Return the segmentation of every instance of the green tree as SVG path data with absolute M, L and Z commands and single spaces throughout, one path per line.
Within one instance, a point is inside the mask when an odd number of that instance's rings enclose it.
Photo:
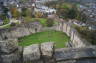
M 4 14 L 0 14 L 0 18 L 3 20 L 6 19 L 6 15 Z
M 7 18 L 5 14 L 1 14 L 0 17 L 3 21 L 3 23 L 4 25 L 9 23 L 9 19 Z
M 10 20 L 7 18 L 5 19 L 4 19 L 3 23 L 4 25 L 9 23 Z
M 30 16 L 31 18 L 32 12 L 32 11 L 27 8 L 22 8 L 22 13 L 20 14 L 24 17 Z
M 39 12 L 35 12 L 35 17 L 38 18 L 42 17 L 43 15 L 43 13 Z
M 87 16 L 82 12 L 78 12 L 77 15 L 76 19 L 80 21 L 85 22 L 87 21 Z
M 74 8 L 72 8 L 68 10 L 67 17 L 71 19 L 75 19 L 77 15 L 76 11 L 77 12 L 78 11 Z
M 49 27 L 52 27 L 54 23 L 55 22 L 51 19 L 49 19 L 46 21 L 46 25 Z
M 11 13 L 14 19 L 15 18 L 19 18 L 20 16 L 20 12 L 16 9 L 18 8 L 11 8 Z
M 5 15 L 7 15 L 7 14 L 9 10 L 9 9 L 4 6 L 3 5 L 3 10 Z

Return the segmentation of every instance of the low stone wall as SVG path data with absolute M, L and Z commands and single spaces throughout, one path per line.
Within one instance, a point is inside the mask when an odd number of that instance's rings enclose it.
M 48 42 L 40 44 L 35 44 L 28 46 L 27 46 L 23 48 L 19 47 L 15 44 L 14 45 L 12 41 L 11 43 L 10 41 L 10 46 L 6 46 L 9 45 L 9 43 L 6 42 L 8 41 L 4 41 L 2 42 L 0 42 L 0 44 L 4 43 L 3 44 L 3 45 L 6 44 L 5 46 L 0 45 L 0 52 L 1 50 L 0 55 L 0 63 L 96 63 L 96 46 L 92 46 L 81 48 L 67 48 L 55 49 L 55 46 L 53 42 Z M 13 47 L 16 46 L 15 48 Z M 2 52 L 4 53 L 1 53 Z

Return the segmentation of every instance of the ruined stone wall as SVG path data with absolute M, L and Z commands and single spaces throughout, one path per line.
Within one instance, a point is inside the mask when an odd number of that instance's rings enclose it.
M 29 35 L 33 33 L 40 32 L 46 30 L 46 29 L 45 27 L 41 27 L 43 26 L 38 22 L 29 22 L 31 23 L 22 24 L 17 26 L 13 28 L 5 29 L 0 29 L 0 40 L 12 39 L 13 37 L 13 39 L 16 38 L 23 37 Z M 78 34 L 77 30 L 72 27 L 71 24 L 64 22 L 60 22 L 55 26 L 52 27 L 54 28 L 46 28 L 49 29 L 51 29 L 64 32 L 70 37 L 70 43 L 71 43 L 73 47 L 83 47 L 91 45 L 85 40 L 85 39 L 81 37 L 79 33 Z
M 35 44 L 28 46 L 27 46 L 23 48 L 17 46 L 16 43 L 17 42 L 12 42 L 12 40 L 10 40 L 9 43 L 6 41 L 0 42 L 1 46 L 0 44 L 0 63 L 96 63 L 96 46 L 92 46 L 81 48 L 61 48 L 57 49 L 55 48 L 55 44 L 52 42 L 48 42 L 40 44 Z M 11 46 L 6 46 L 9 45 Z
M 73 47 L 83 47 L 91 45 L 89 42 L 86 42 L 88 41 L 81 37 L 81 36 L 76 29 L 72 27 L 70 23 L 66 22 L 59 22 L 59 24 L 53 29 L 57 29 L 55 30 L 64 32 L 69 36 Z
M 21 24 L 15 27 L 6 29 L 0 29 L 0 40 L 4 40 L 12 38 L 10 39 L 14 38 L 17 38 L 29 35 L 33 33 L 40 32 L 42 28 L 42 25 L 38 22 L 29 22 L 31 23 Z

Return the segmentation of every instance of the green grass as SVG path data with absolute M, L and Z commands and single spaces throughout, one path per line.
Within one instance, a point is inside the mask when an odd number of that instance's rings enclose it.
M 42 25 L 46 26 L 46 24 L 47 18 L 32 18 L 32 21 L 34 21 L 38 20 Z
M 69 38 L 65 33 L 57 31 L 51 30 L 47 30 L 49 31 L 40 32 L 27 36 L 20 38 L 19 39 L 19 45 L 22 46 L 27 46 L 33 44 L 39 44 L 45 42 L 54 42 L 56 44 L 56 48 L 61 48 L 65 47 L 66 42 L 70 41 L 69 40 Z
M 23 19 L 27 22 L 35 21 L 39 21 L 42 25 L 46 26 L 46 24 L 47 18 L 36 18 L 26 17 Z
M 43 26 L 47 26 L 46 21 L 47 23 L 48 18 L 32 18 L 32 21 L 34 21 L 38 20 Z M 56 21 L 54 21 L 54 24 L 58 24 L 58 22 Z
M 11 28 L 10 24 L 7 25 L 1 28 Z
M 12 24 L 7 24 L 2 27 L 3 28 L 8 28 L 15 27 L 10 25 Z M 18 22 L 14 24 L 18 25 L 20 23 Z
M 25 17 L 25 22 L 30 22 L 39 21 L 43 26 L 47 26 L 46 21 L 47 23 L 48 18 L 37 18 Z M 58 22 L 54 21 L 54 24 L 58 24 Z

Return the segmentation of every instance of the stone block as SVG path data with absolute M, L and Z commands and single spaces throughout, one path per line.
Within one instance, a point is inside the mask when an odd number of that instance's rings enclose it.
M 55 51 L 55 55 L 54 56 L 56 60 L 57 61 L 68 60 L 75 59 L 88 58 L 96 57 L 96 48 L 95 50 L 96 46 L 92 47 L 94 46 L 90 47 L 92 46 L 88 47 L 86 47 L 82 48 L 84 47 L 80 48 L 66 48 L 56 49 Z
M 14 40 L 9 40 L 7 41 L 0 41 L 0 53 L 10 53 L 15 50 L 18 49 L 18 45 L 16 41 Z
M 91 59 L 93 58 L 89 59 L 83 59 L 75 60 L 71 60 L 61 61 L 56 62 L 58 63 L 96 63 L 96 59 Z
M 16 51 L 9 54 L 3 54 L 1 55 L 1 59 L 0 63 L 18 63 L 16 62 L 20 63 L 20 59 L 21 61 L 20 57 L 21 57 L 19 50 L 16 50 Z
M 40 59 L 40 52 L 39 45 L 38 44 L 35 44 L 28 46 L 24 48 L 23 54 L 23 58 L 24 62 L 29 61 L 37 60 Z
M 41 46 L 41 51 L 43 56 L 51 58 L 53 54 L 54 50 L 54 43 L 52 42 L 45 42 L 47 43 L 42 43 Z

